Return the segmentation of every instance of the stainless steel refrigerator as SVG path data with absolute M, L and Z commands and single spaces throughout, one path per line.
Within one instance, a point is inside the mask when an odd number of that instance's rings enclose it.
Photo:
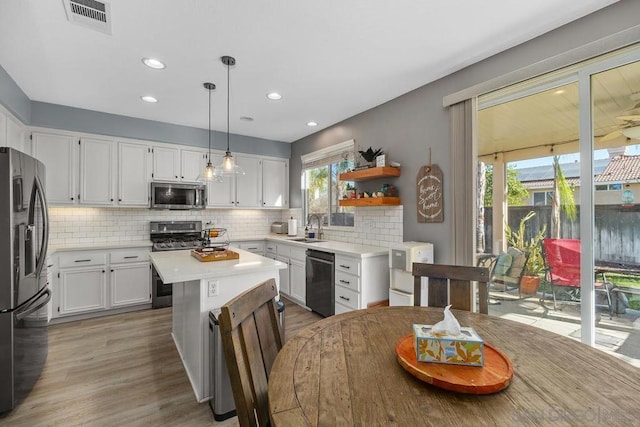
M 48 245 L 48 217 L 45 193 L 45 167 L 41 162 L 19 151 L 5 147 L 0 147 L 0 413 L 12 410 L 30 391 L 39 377 L 47 357 L 48 343 L 47 331 L 48 315 L 47 305 L 52 296 L 43 271 Z

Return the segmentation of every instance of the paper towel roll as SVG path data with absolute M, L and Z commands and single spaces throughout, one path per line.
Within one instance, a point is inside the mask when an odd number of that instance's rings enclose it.
M 296 236 L 297 234 L 297 220 L 292 218 L 293 219 L 288 220 L 288 235 L 291 236 Z

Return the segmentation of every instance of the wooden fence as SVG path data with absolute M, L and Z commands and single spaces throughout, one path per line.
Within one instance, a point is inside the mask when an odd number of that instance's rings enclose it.
M 594 257 L 596 261 L 607 261 L 640 264 L 640 206 L 624 207 L 617 205 L 595 205 L 595 226 Z M 551 226 L 551 206 L 518 206 L 509 208 L 509 225 L 513 230 L 518 228 L 520 220 L 532 210 L 537 214 L 527 222 L 526 235 L 529 240 L 545 223 L 547 228 L 546 235 L 550 236 Z M 580 238 L 580 230 L 579 221 L 580 209 L 578 205 L 577 209 L 578 215 L 576 221 L 569 221 L 565 215 L 561 213 L 561 238 Z M 485 253 L 492 253 L 492 207 L 485 207 Z

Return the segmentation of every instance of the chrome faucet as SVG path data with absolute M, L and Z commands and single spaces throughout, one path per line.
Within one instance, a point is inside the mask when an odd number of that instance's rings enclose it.
M 315 218 L 317 222 L 317 239 L 322 240 L 323 236 L 322 225 L 322 215 L 316 214 L 311 214 L 309 218 L 309 224 L 312 228 L 313 222 L 312 224 L 312 220 Z

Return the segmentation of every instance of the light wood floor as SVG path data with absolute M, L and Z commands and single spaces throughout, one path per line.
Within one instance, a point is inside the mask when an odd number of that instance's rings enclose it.
M 171 308 L 141 311 L 49 326 L 49 355 L 42 376 L 26 400 L 16 409 L 0 419 L 0 426 L 131 426 L 141 425 L 202 426 L 208 425 L 237 426 L 237 417 L 217 424 L 207 403 L 198 404 L 171 337 Z M 299 329 L 322 318 L 321 317 L 287 301 L 285 313 L 285 339 L 290 338 Z

